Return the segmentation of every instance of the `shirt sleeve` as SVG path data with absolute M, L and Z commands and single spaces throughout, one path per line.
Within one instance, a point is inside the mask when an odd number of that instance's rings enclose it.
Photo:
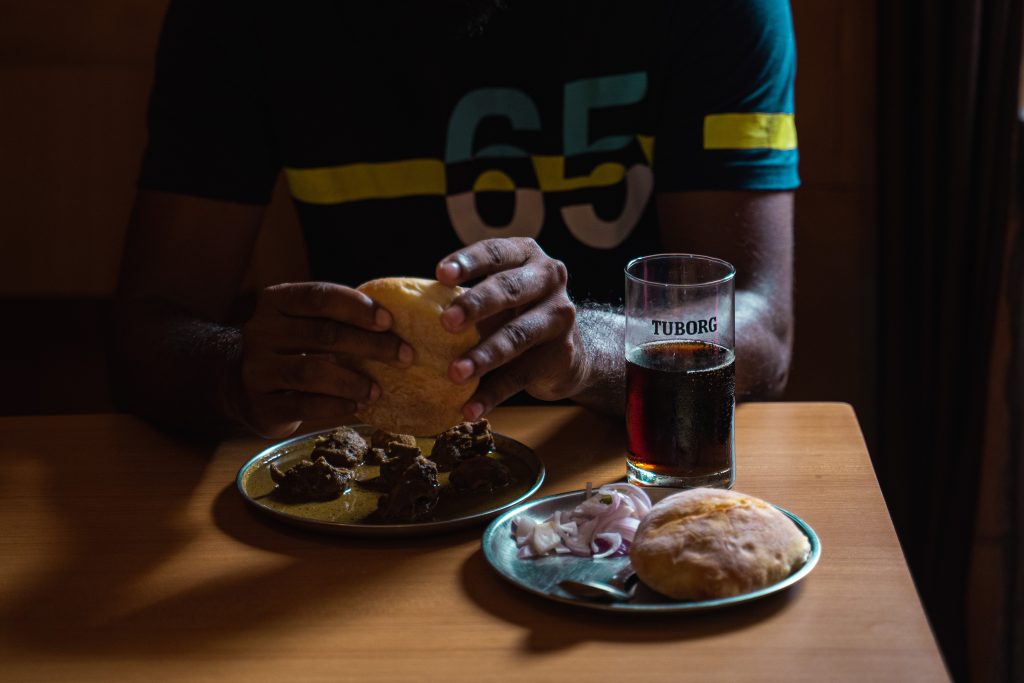
M 788 0 L 717 0 L 703 3 L 673 3 L 675 9 L 665 41 L 662 90 L 658 106 L 654 154 L 655 183 L 658 191 L 750 189 L 755 190 L 789 190 L 799 186 L 798 156 L 793 97 L 796 63 L 796 48 Z
M 139 179 L 140 188 L 250 204 L 267 204 L 280 166 L 273 141 L 259 37 L 256 30 L 257 20 L 251 4 L 229 0 L 172 0 L 166 16 L 157 52 L 154 84 L 150 98 L 148 116 L 148 139 Z

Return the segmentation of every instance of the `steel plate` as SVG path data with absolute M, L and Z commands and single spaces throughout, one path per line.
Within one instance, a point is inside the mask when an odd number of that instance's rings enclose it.
M 259 452 L 241 467 L 236 478 L 236 486 L 245 500 L 257 510 L 286 523 L 331 534 L 366 537 L 403 537 L 432 535 L 478 525 L 523 502 L 539 488 L 545 476 L 543 463 L 530 448 L 504 435 L 494 433 L 497 458 L 512 470 L 513 483 L 508 487 L 486 494 L 473 494 L 439 503 L 434 519 L 418 523 L 404 524 L 367 523 L 362 519 L 375 509 L 379 493 L 362 489 L 355 485 L 335 501 L 295 504 L 287 504 L 271 496 L 275 485 L 268 474 L 271 462 L 286 470 L 311 452 L 315 438 L 332 430 L 328 429 L 286 440 Z M 357 471 L 358 478 L 367 479 L 376 476 L 376 466 L 362 466 Z M 429 454 L 434 439 L 417 439 L 425 454 Z M 351 425 L 367 438 L 373 429 L 365 425 Z M 448 479 L 445 472 L 439 478 L 442 484 Z
M 566 555 L 561 555 L 522 560 L 517 558 L 517 548 L 511 529 L 512 520 L 523 514 L 541 522 L 558 510 L 569 511 L 584 500 L 585 492 L 581 490 L 534 500 L 506 512 L 492 521 L 483 535 L 482 546 L 485 557 L 499 575 L 522 589 L 545 598 L 597 610 L 627 613 L 674 613 L 697 612 L 726 607 L 759 599 L 786 589 L 807 576 L 817 563 L 821 553 L 820 540 L 812 528 L 795 514 L 776 506 L 785 515 L 807 536 L 811 548 L 809 556 L 803 565 L 783 580 L 761 589 L 731 597 L 699 601 L 677 601 L 659 594 L 641 584 L 632 599 L 626 602 L 606 603 L 575 597 L 558 586 L 562 580 L 606 582 L 629 562 L 628 557 L 595 559 Z M 680 489 L 651 487 L 645 489 L 655 503 Z

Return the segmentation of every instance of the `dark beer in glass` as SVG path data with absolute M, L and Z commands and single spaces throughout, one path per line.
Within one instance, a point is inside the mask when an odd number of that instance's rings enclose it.
M 638 484 L 682 487 L 702 486 L 731 487 L 735 477 L 734 421 L 735 397 L 734 309 L 733 279 L 735 270 L 725 261 L 700 256 L 667 254 L 635 259 L 626 269 L 626 341 L 627 389 L 626 412 L 629 453 L 627 460 L 628 479 Z

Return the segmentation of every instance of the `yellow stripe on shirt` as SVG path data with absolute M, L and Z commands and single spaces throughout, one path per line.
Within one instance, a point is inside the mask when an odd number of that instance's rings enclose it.
M 432 159 L 413 159 L 404 161 L 373 163 L 363 163 L 307 169 L 286 168 L 285 172 L 292 196 L 297 200 L 313 204 L 338 204 L 357 200 L 393 198 L 422 195 L 446 195 L 446 169 L 443 161 Z
M 560 155 L 533 155 L 532 160 L 540 189 L 545 192 L 554 192 L 575 190 L 592 187 L 601 187 L 613 185 L 621 181 L 625 175 L 625 169 L 623 165 L 615 162 L 606 162 L 595 167 L 589 175 L 566 177 L 565 172 L 565 157 Z
M 481 174 L 474 183 L 473 188 L 473 192 L 490 191 L 515 191 L 516 187 L 513 180 L 504 172 L 496 170 L 490 170 Z
M 655 137 L 648 135 L 637 135 L 636 137 L 640 145 L 648 164 L 653 166 L 654 149 Z
M 759 149 L 792 150 L 797 148 L 797 137 L 793 114 L 771 113 L 726 113 L 707 115 L 704 120 L 704 142 L 703 146 L 705 150 L 739 150 Z
M 308 204 L 328 205 L 363 200 L 388 199 L 412 196 L 444 196 L 447 192 L 446 166 L 442 160 L 423 158 L 389 162 L 359 163 L 313 168 L 284 168 L 292 197 Z M 565 177 L 566 158 L 561 155 L 532 155 L 531 159 L 540 189 L 545 192 L 559 192 L 614 185 L 625 177 L 626 169 L 621 163 L 607 162 L 598 165 L 587 175 Z M 503 171 L 492 169 L 482 173 L 473 184 L 473 191 L 514 191 L 516 187 L 512 179 Z M 637 135 L 637 139 L 648 164 L 653 162 L 654 136 Z

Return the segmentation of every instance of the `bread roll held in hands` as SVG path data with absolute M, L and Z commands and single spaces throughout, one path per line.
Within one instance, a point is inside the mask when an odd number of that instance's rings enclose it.
M 449 364 L 478 343 L 479 336 L 474 326 L 470 325 L 460 333 L 451 333 L 441 326 L 440 317 L 442 312 L 464 289 L 447 286 L 433 280 L 402 277 L 391 277 L 368 281 L 357 288 L 389 311 L 394 321 L 391 331 L 413 347 L 415 354 L 413 365 L 408 368 L 397 368 L 377 361 L 365 360 L 360 361 L 362 370 L 375 379 L 382 389 L 381 396 L 364 410 L 356 413 L 357 418 L 378 428 L 397 433 L 424 436 L 434 435 L 464 420 L 460 409 L 477 389 L 478 382 L 475 378 L 462 385 L 455 385 L 447 376 Z
M 770 585 L 788 576 L 806 560 L 811 549 L 805 534 L 785 515 L 763 500 L 730 490 L 698 488 L 674 494 L 657 503 L 641 522 L 630 549 L 630 558 L 639 578 L 653 590 L 679 600 L 713 599 L 737 595 Z

